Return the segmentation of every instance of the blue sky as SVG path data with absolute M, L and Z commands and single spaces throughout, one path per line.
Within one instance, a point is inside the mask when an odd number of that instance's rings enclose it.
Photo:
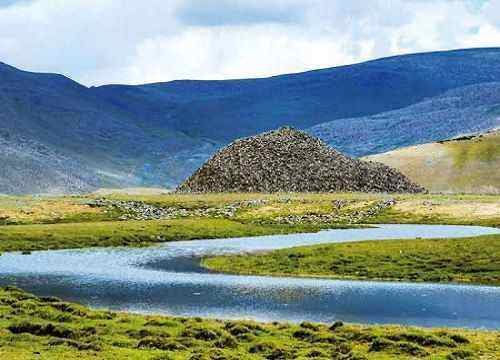
M 500 46 L 500 0 L 265 0 L 0 0 L 0 60 L 21 68 L 36 71 L 62 73 L 87 85 L 96 85 L 108 83 L 140 83 L 162 81 L 184 78 L 215 79 L 258 77 L 353 63 L 380 57 L 406 53 L 471 47 Z

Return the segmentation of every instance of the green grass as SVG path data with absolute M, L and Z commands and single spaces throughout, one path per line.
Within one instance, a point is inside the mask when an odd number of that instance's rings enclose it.
M 185 219 L 138 221 L 114 221 L 83 223 L 65 224 L 14 225 L 0 227 L 0 251 L 28 251 L 54 249 L 120 246 L 144 246 L 167 241 L 253 236 L 276 234 L 282 234 L 302 232 L 314 232 L 323 228 L 318 225 L 283 225 L 243 223 L 227 219 L 203 218 L 183 218 Z
M 453 163 L 458 169 L 462 169 L 469 163 L 478 162 L 476 161 L 490 163 L 500 160 L 500 133 L 493 135 L 489 135 L 479 138 L 475 138 L 471 140 L 451 141 L 445 143 L 453 158 Z
M 413 359 L 424 358 L 438 360 L 469 359 L 497 359 L 500 355 L 500 332 L 452 329 L 426 329 L 397 326 L 360 326 L 337 322 L 331 325 L 324 325 L 305 322 L 301 324 L 279 323 L 266 324 L 247 321 L 226 321 L 156 316 L 147 316 L 91 310 L 82 306 L 62 301 L 56 298 L 41 298 L 10 287 L 0 289 L 0 358 L 12 360 L 31 359 L 64 360 L 79 359 L 149 359 L 153 360 L 180 359 L 311 359 Z
M 500 285 L 500 235 L 487 235 L 479 237 L 452 239 L 431 239 L 371 241 L 302 247 L 274 251 L 262 254 L 234 256 L 222 256 L 204 259 L 202 264 L 211 269 L 230 273 L 290 276 L 315 276 L 336 278 L 389 280 L 427 282 L 455 282 Z
M 345 220 L 349 215 L 368 208 L 380 201 L 395 197 L 396 205 L 376 215 L 363 219 L 363 223 L 466 224 L 500 226 L 500 196 L 456 195 L 399 195 L 351 193 L 307 194 L 202 194 L 134 195 L 111 195 L 113 199 L 140 201 L 157 206 L 188 209 L 187 217 L 169 220 L 133 221 L 118 221 L 123 213 L 119 210 L 86 206 L 89 197 L 62 197 L 58 198 L 8 197 L 0 198 L 0 252 L 92 247 L 99 246 L 142 246 L 165 241 L 249 236 L 316 231 L 320 229 L 354 227 L 359 226 Z M 233 217 L 222 218 L 210 217 L 195 218 L 188 212 L 193 209 L 207 209 L 222 208 L 231 204 L 241 204 L 250 201 L 250 205 L 242 205 Z M 330 214 L 335 214 L 331 221 L 316 223 L 314 219 Z M 300 220 L 292 224 L 279 223 L 278 219 L 290 217 Z M 340 209 L 335 205 L 339 200 L 344 204 Z

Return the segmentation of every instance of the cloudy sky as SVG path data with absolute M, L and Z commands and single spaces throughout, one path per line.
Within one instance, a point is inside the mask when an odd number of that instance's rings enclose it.
M 62 73 L 86 85 L 96 85 L 108 83 L 140 83 L 189 78 L 196 79 L 212 79 L 258 77 L 340 65 L 396 54 L 470 47 L 500 46 L 500 0 L 140 0 L 0 0 L 0 61 L 28 70 Z

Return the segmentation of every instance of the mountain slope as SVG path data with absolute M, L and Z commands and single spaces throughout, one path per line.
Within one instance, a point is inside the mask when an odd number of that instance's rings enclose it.
M 401 109 L 365 117 L 335 120 L 312 127 L 308 131 L 333 146 L 353 155 L 360 156 L 379 153 L 406 146 L 452 138 L 464 134 L 477 133 L 500 126 L 500 81 L 468 86 L 450 90 L 441 95 L 427 99 L 416 104 Z
M 302 129 L 332 120 L 364 116 L 401 108 L 452 89 L 480 83 L 500 81 L 500 48 L 449 51 L 398 56 L 352 65 L 260 79 L 213 81 L 177 81 L 136 86 L 105 86 L 91 89 L 96 94 L 137 114 L 146 114 L 145 121 L 174 129 L 193 136 L 202 136 L 226 143 L 238 137 L 248 136 L 284 125 L 288 125 Z
M 333 129 L 335 137 L 316 132 L 331 144 L 350 155 L 362 155 L 494 127 L 500 104 L 497 87 L 500 82 L 500 48 L 463 50 L 398 56 L 353 65 L 260 79 L 213 81 L 188 80 L 135 86 L 115 85 L 88 88 L 60 75 L 28 72 L 0 63 L 0 165 L 0 193 L 66 192 L 85 191 L 104 186 L 175 186 L 188 176 L 219 148 L 234 139 L 286 125 L 303 129 L 329 122 L 320 129 Z M 383 113 L 377 118 L 372 115 Z
M 84 191 L 107 185 L 120 186 L 142 184 L 174 184 L 186 176 L 185 171 L 177 175 L 168 171 L 168 166 L 175 167 L 178 162 L 184 163 L 184 152 L 206 147 L 208 142 L 189 137 L 166 128 L 150 128 L 127 111 L 99 98 L 87 88 L 61 75 L 32 73 L 19 70 L 4 64 L 0 64 L 0 122 L 2 126 L 0 133 L 0 159 L 3 169 L 0 179 L 0 192 L 16 193 L 61 191 L 65 192 Z M 213 151 L 209 148 L 207 156 Z
M 396 168 L 413 180 L 423 185 L 431 191 L 442 192 L 489 193 L 500 193 L 500 130 L 481 135 L 456 139 L 442 142 L 425 144 L 404 148 L 381 154 L 369 156 L 363 159 L 381 162 L 392 167 Z

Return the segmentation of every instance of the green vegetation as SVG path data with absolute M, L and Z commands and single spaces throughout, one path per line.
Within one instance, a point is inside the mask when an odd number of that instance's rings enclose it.
M 226 219 L 202 218 L 187 218 L 183 219 L 143 221 L 117 221 L 65 224 L 5 226 L 0 227 L 0 251 L 28 251 L 54 249 L 95 247 L 118 246 L 145 246 L 160 242 L 183 240 L 254 236 L 318 231 L 322 227 L 315 225 L 260 225 L 249 223 L 242 223 Z
M 91 202 L 103 198 L 95 195 L 68 197 L 0 197 L 0 251 L 25 251 L 102 246 L 141 246 L 163 241 L 250 236 L 299 232 L 313 232 L 324 228 L 353 227 L 371 223 L 405 223 L 466 224 L 500 226 L 500 196 L 458 195 L 399 195 L 348 193 L 308 194 L 177 194 L 149 195 L 129 195 L 120 193 L 104 196 L 106 200 L 138 203 L 171 210 L 174 218 L 162 220 L 123 220 L 124 216 L 131 215 L 129 210 L 112 207 L 97 206 Z M 383 208 L 377 207 L 393 199 L 395 203 Z
M 480 237 L 453 239 L 386 240 L 382 244 L 376 241 L 310 246 L 279 250 L 264 254 L 233 256 L 220 256 L 203 260 L 203 265 L 214 270 L 233 273 L 290 276 L 315 276 L 336 278 L 439 282 L 458 282 L 500 285 L 500 235 L 487 235 Z
M 446 146 L 453 156 L 454 166 L 461 170 L 469 163 L 480 162 L 497 164 L 494 162 L 500 160 L 500 131 L 499 133 L 471 139 L 472 140 L 458 140 L 445 142 Z
M 360 326 L 336 322 L 330 326 L 305 322 L 301 324 L 278 323 L 266 324 L 247 321 L 226 321 L 139 315 L 98 311 L 50 297 L 37 297 L 12 287 L 0 289 L 0 358 L 12 360 L 31 359 L 149 359 L 153 360 L 180 359 L 328 359 L 404 359 L 427 358 L 446 360 L 484 358 L 491 359 L 500 357 L 500 332 L 451 329 L 424 329 L 396 326 Z
M 367 223 L 440 223 L 500 226 L 500 196 L 353 194 L 224 194 L 189 195 L 184 194 L 132 195 L 121 193 L 103 196 L 93 195 L 69 197 L 0 197 L 0 251 L 24 251 L 101 246 L 143 246 L 165 241 L 266 235 L 281 233 L 312 232 L 327 228 L 360 226 Z M 435 329 L 431 330 L 394 326 L 321 325 L 313 324 L 262 324 L 246 321 L 224 321 L 135 315 L 92 310 L 53 298 L 39 298 L 14 288 L 0 289 L 0 359 L 153 359 L 157 360 L 176 359 L 397 359 L 429 358 L 446 360 L 484 358 L 498 358 L 500 354 L 500 332 Z M 265 274 L 344 277 L 360 279 L 374 278 L 419 281 L 453 281 L 500 284 L 500 236 L 486 236 L 471 239 L 385 241 L 383 246 L 374 242 L 329 245 L 292 249 L 252 256 L 206 259 L 204 264 L 221 270 Z M 125 208 L 94 205 L 92 201 L 104 198 L 110 201 L 134 202 L 172 211 L 169 219 L 123 220 L 138 215 Z

